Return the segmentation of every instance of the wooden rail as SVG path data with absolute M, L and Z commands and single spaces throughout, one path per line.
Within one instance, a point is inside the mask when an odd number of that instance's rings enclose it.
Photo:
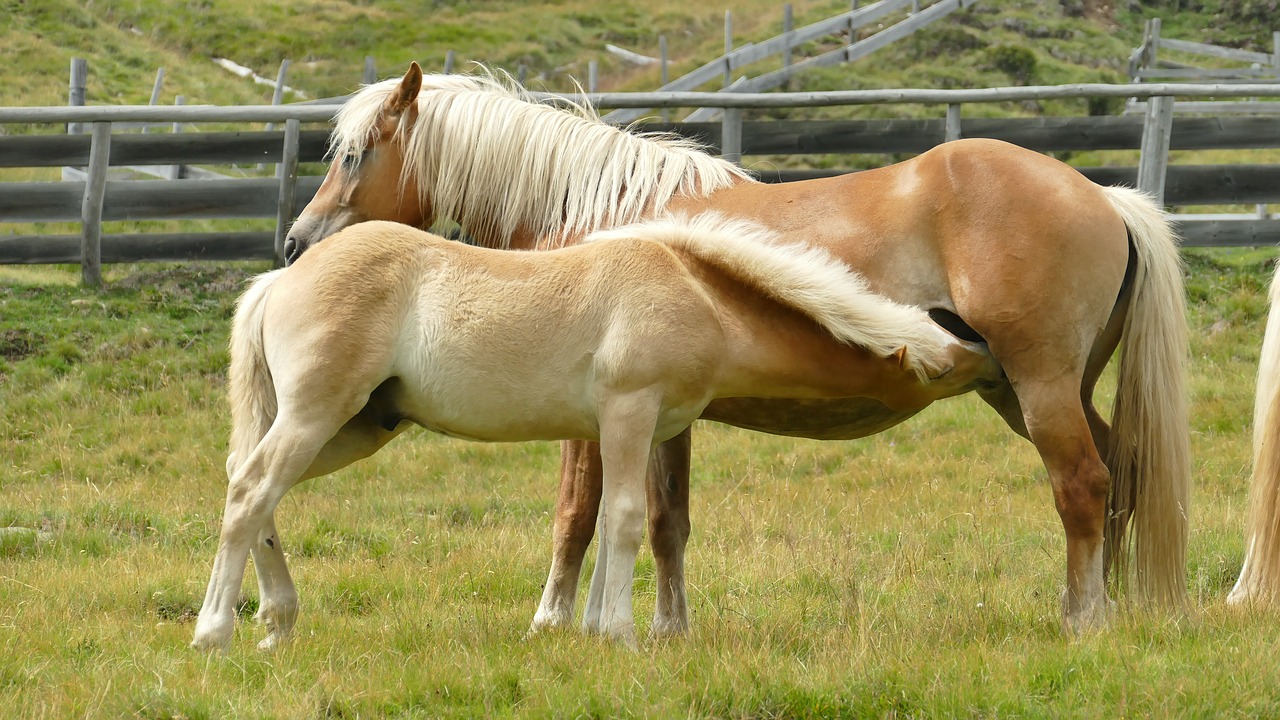
M 86 123 L 95 127 L 92 136 L 0 136 L 0 167 L 88 166 L 85 182 L 6 183 L 0 194 L 0 222 L 79 221 L 83 231 L 77 236 L 0 236 L 0 263 L 81 262 L 86 284 L 100 281 L 98 263 L 161 259 L 278 258 L 285 227 L 319 187 L 320 176 L 297 175 L 297 164 L 321 160 L 328 131 L 302 128 L 302 123 L 329 121 L 333 105 L 236 106 L 0 108 L 0 123 Z M 726 109 L 722 122 L 652 127 L 698 137 L 729 157 L 799 153 L 915 153 L 957 137 L 996 137 L 1042 151 L 1146 148 L 1139 168 L 1083 168 L 1085 174 L 1103 183 L 1132 182 L 1174 204 L 1253 203 L 1280 202 L 1280 165 L 1166 166 L 1169 149 L 1280 148 L 1280 127 L 1266 118 L 1175 118 L 1165 110 L 1173 97 L 1280 97 L 1280 85 L 1082 84 L 1078 85 L 967 90 L 881 90 L 822 93 L 681 93 L 593 94 L 582 98 L 604 107 L 669 107 L 718 106 Z M 963 119 L 961 103 L 1053 98 L 1128 97 L 1158 98 L 1146 116 L 1002 119 Z M 946 117 L 936 119 L 803 122 L 758 122 L 741 119 L 749 108 L 848 105 L 877 103 L 944 104 Z M 196 163 L 278 163 L 276 179 L 107 181 L 108 165 Z M 276 231 L 180 234 L 101 234 L 102 221 L 165 218 L 275 218 Z M 1280 221 L 1260 219 L 1251 221 L 1185 221 L 1182 226 L 1189 245 L 1275 244 L 1280 241 Z M 283 131 L 112 135 L 111 125 L 118 122 L 272 122 L 285 124 Z M 762 172 L 766 180 L 793 180 L 832 172 Z

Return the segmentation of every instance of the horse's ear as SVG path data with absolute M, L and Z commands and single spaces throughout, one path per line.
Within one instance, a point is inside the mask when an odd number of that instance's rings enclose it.
M 412 61 L 408 70 L 393 93 L 389 96 L 383 109 L 385 114 L 392 115 L 400 115 L 413 106 L 422 87 L 423 75 L 422 69 L 416 61 Z
M 907 349 L 905 345 L 896 350 L 891 357 L 895 359 L 901 369 L 906 369 L 907 365 Z

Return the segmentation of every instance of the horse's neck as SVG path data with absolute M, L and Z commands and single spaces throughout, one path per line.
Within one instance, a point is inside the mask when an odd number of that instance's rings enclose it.
M 540 236 L 526 227 L 520 226 L 509 238 L 505 238 L 496 233 L 474 235 L 475 242 L 483 247 L 504 248 L 522 250 L 543 250 L 579 244 L 590 233 L 579 233 L 562 236 L 557 234 Z M 710 196 L 698 195 L 677 195 L 663 206 L 653 205 L 640 214 L 634 221 L 639 222 L 657 217 L 669 213 L 677 213 L 691 215 L 710 210 L 717 210 L 717 197 L 730 198 L 733 188 L 748 184 L 756 184 L 752 180 L 743 180 Z

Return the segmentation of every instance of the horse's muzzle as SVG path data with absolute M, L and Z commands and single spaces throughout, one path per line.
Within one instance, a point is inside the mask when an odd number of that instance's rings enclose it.
M 286 238 L 283 247 L 284 260 L 286 266 L 291 265 L 302 255 L 302 245 L 293 237 L 291 236 Z

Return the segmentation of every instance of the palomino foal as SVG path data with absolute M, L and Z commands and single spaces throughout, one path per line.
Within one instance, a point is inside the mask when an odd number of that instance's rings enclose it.
M 773 235 L 747 223 L 705 216 L 691 220 L 654 222 L 597 235 L 595 242 L 545 253 L 511 253 L 471 247 L 390 222 L 367 222 L 345 229 L 289 268 L 261 276 L 240 300 L 232 332 L 230 383 L 233 417 L 228 492 L 220 542 L 192 645 L 207 649 L 223 648 L 233 637 L 234 606 L 252 546 L 262 592 L 260 616 L 270 631 L 261 646 L 269 649 L 288 635 L 296 619 L 297 599 L 273 520 L 274 507 L 291 486 L 371 454 L 412 423 L 455 437 L 491 441 L 580 438 L 600 441 L 608 568 L 603 582 L 602 631 L 634 644 L 631 585 L 645 514 L 645 474 L 651 449 L 687 428 L 716 397 L 796 398 L 873 397 L 900 412 L 916 411 L 938 398 L 1002 378 L 984 345 L 961 341 L 932 322 L 921 309 L 896 304 L 867 290 L 863 280 L 822 251 L 772 244 Z

